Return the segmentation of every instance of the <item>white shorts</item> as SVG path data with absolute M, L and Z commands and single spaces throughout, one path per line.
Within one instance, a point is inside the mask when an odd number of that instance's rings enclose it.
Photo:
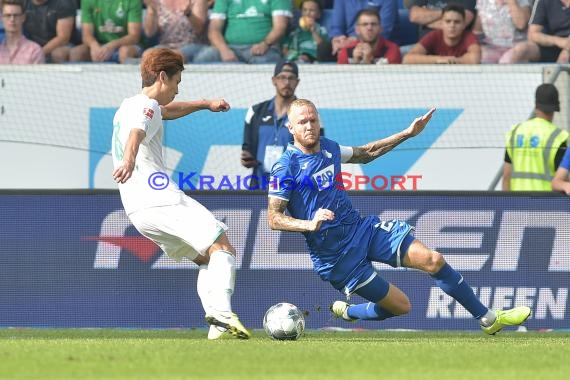
M 155 242 L 170 258 L 179 261 L 185 257 L 192 261 L 199 255 L 205 255 L 207 250 L 227 228 L 225 224 L 217 220 L 210 211 L 197 201 L 187 196 L 183 196 L 181 203 L 174 205 L 154 207 L 137 211 L 129 215 L 130 220 L 138 231 L 144 236 Z

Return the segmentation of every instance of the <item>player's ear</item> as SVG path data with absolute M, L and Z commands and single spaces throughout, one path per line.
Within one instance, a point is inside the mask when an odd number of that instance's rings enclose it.
M 162 82 L 166 82 L 168 80 L 168 76 L 165 71 L 160 71 L 159 76 L 160 81 Z

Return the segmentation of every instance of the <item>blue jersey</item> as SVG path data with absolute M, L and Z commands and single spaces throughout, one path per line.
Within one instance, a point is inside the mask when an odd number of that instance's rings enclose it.
M 333 221 L 323 221 L 319 231 L 303 233 L 309 248 L 314 271 L 324 280 L 329 282 L 336 288 L 350 294 L 363 284 L 367 283 L 375 274 L 371 261 L 381 262 L 398 268 L 413 238 L 410 234 L 414 228 L 402 221 L 380 221 L 378 216 L 369 216 L 363 219 L 354 208 L 340 180 L 341 166 L 341 157 L 340 146 L 332 140 L 320 138 L 320 152 L 313 154 L 305 154 L 291 143 L 273 168 L 269 185 L 269 196 L 288 201 L 287 209 L 292 217 L 304 220 L 311 220 L 320 207 L 334 211 L 335 217 Z
M 339 144 L 326 138 L 321 138 L 320 142 L 321 150 L 315 154 L 305 154 L 296 147 L 290 143 L 279 160 L 273 167 L 269 187 L 269 196 L 279 198 L 288 201 L 287 209 L 292 217 L 305 220 L 311 220 L 319 208 L 329 209 L 335 213 L 335 219 L 331 221 L 324 221 L 319 231 L 304 233 L 315 271 L 325 280 L 331 280 L 331 271 L 334 266 L 342 261 L 361 221 L 361 217 L 354 208 L 346 192 L 342 188 L 342 183 L 338 181 L 341 170 L 341 157 Z M 366 251 L 358 255 L 351 255 L 346 266 L 355 266 L 366 257 Z

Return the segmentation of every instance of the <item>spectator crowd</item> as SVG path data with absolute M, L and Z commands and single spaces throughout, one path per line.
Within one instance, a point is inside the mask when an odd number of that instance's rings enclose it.
M 326 62 L 344 64 L 410 64 L 433 63 L 457 64 L 547 62 L 568 63 L 570 59 L 570 0 L 250 0 L 0 0 L 0 64 L 92 62 L 137 63 L 150 47 L 167 47 L 180 51 L 186 63 L 277 63 L 283 58 L 300 63 Z M 400 40 L 403 34 L 414 36 L 411 43 Z

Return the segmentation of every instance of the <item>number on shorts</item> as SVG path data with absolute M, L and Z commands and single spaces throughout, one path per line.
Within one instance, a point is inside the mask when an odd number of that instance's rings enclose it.
M 377 228 L 379 227 L 387 232 L 390 232 L 394 225 L 394 222 L 392 221 L 381 221 L 381 222 L 376 224 L 374 227 Z

